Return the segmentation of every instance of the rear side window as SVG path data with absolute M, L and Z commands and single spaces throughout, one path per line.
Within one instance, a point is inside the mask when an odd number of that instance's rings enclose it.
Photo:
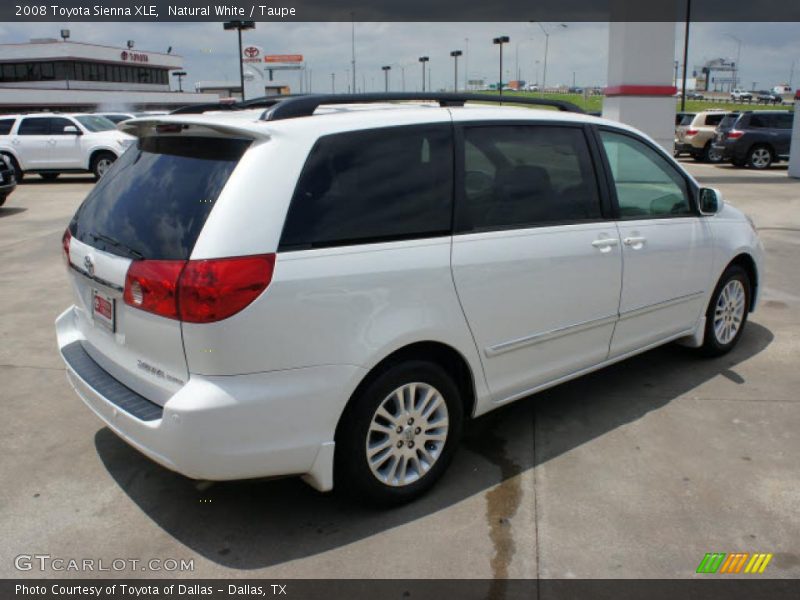
M 734 125 L 741 115 L 738 113 L 732 113 L 725 116 L 722 120 L 720 124 L 720 128 L 727 129 L 733 128 Z
M 92 190 L 78 210 L 70 226 L 71 234 L 83 242 L 115 254 L 137 258 L 172 260 L 188 259 L 201 230 L 217 198 L 250 142 L 246 140 L 189 136 L 144 137 L 123 154 Z
M 14 123 L 14 119 L 0 119 L 0 135 L 7 135 L 10 133 Z
M 768 128 L 773 127 L 773 118 L 771 114 L 760 114 L 754 113 L 750 115 L 749 127 L 754 128 Z
M 282 234 L 280 248 L 287 250 L 427 237 L 450 234 L 452 218 L 452 184 L 453 170 L 452 129 L 448 124 L 378 129 L 321 137 L 308 157 L 293 196 Z
M 49 126 L 50 118 L 26 118 L 22 120 L 18 129 L 18 135 L 49 135 Z
M 706 116 L 705 124 L 708 126 L 718 126 L 722 120 L 725 114 L 710 114 Z
M 793 126 L 793 120 L 794 116 L 793 112 L 786 111 L 785 113 L 777 114 L 775 115 L 774 120 L 775 120 L 774 127 L 781 129 L 791 129 Z
M 464 204 L 458 211 L 458 232 L 506 228 L 519 228 L 600 218 L 600 208 L 598 188 L 585 136 L 581 128 L 537 125 L 500 125 L 467 127 L 464 134 Z

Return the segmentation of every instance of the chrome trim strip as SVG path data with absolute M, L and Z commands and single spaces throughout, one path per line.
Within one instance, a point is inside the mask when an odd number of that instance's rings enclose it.
M 119 292 L 125 292 L 123 287 L 96 276 L 93 276 L 78 267 L 71 262 L 69 264 L 70 268 L 79 274 L 86 278 L 99 284 Z
M 654 304 L 627 311 L 619 315 L 619 320 L 621 321 L 640 316 L 651 312 L 696 299 L 704 296 L 705 292 L 701 291 Z
M 484 352 L 487 357 L 492 357 L 524 347 L 537 344 L 560 337 L 573 334 L 593 328 L 613 323 L 618 319 L 618 315 L 614 314 L 609 316 L 591 320 L 576 324 L 559 328 L 549 331 L 532 335 L 501 343 L 485 348 Z

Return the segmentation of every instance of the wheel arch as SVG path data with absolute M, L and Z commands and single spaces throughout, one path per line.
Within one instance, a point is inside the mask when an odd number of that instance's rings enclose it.
M 335 439 L 338 437 L 343 418 L 354 400 L 372 381 L 393 366 L 409 360 L 427 360 L 443 368 L 454 380 L 459 389 L 463 406 L 465 419 L 472 418 L 476 405 L 475 379 L 473 371 L 467 359 L 455 348 L 445 343 L 434 341 L 421 341 L 408 344 L 393 351 L 371 368 L 358 384 L 348 400 L 340 416 L 336 426 Z
M 87 166 L 87 170 L 91 170 L 97 157 L 102 154 L 110 154 L 114 156 L 115 160 L 119 158 L 119 154 L 108 147 L 97 147 L 92 149 L 89 155 L 89 160 Z
M 751 290 L 750 305 L 747 312 L 751 312 L 755 309 L 759 288 L 759 274 L 756 262 L 752 256 L 746 252 L 741 252 L 732 259 L 725 267 L 722 272 L 724 273 L 730 267 L 736 265 L 744 269 L 748 275 L 751 285 Z

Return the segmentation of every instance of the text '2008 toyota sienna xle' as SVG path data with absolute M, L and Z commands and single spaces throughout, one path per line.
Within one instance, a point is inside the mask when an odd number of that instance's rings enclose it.
M 84 402 L 118 435 L 154 461 L 194 479 L 215 480 L 297 475 L 323 492 L 336 485 L 374 502 L 397 503 L 416 498 L 434 484 L 453 456 L 465 421 L 512 401 L 676 339 L 710 356 L 725 353 L 738 343 L 761 286 L 762 248 L 751 221 L 712 190 L 703 188 L 653 141 L 627 126 L 569 111 L 468 104 L 468 95 L 306 96 L 258 101 L 221 110 L 134 119 L 120 125 L 138 141 L 115 162 L 78 209 L 62 239 L 75 303 L 56 320 L 58 343 L 71 383 Z

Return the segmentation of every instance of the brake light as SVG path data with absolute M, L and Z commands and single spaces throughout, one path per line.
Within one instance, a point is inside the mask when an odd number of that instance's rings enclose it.
M 727 139 L 737 139 L 741 137 L 744 133 L 743 131 L 735 130 L 730 130 L 727 134 Z
M 125 304 L 169 318 L 196 323 L 207 323 L 223 320 L 239 312 L 255 300 L 270 284 L 274 270 L 275 254 L 203 260 L 179 261 L 140 260 L 132 262 L 127 273 L 124 294 Z
M 69 266 L 70 262 L 70 248 L 72 236 L 68 227 L 64 233 L 62 237 L 62 248 L 66 265 Z
M 693 136 L 697 134 L 700 131 L 696 129 L 688 129 L 687 131 L 686 129 L 685 135 L 689 136 Z

